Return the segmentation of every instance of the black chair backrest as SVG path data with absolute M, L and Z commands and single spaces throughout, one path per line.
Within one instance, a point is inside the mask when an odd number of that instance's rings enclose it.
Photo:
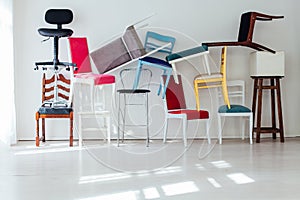
M 60 27 L 61 29 L 61 25 L 64 24 L 68 24 L 72 22 L 73 20 L 73 12 L 71 10 L 67 9 L 50 9 L 46 11 L 45 17 L 45 21 L 50 24 L 57 24 L 59 29 Z
M 240 26 L 239 29 L 238 42 L 242 42 L 247 41 L 248 37 L 248 35 L 250 28 L 251 16 L 251 12 L 246 12 L 248 13 L 243 13 L 241 16 Z

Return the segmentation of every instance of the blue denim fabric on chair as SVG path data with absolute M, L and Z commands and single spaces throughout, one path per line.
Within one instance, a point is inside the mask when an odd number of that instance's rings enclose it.
M 52 75 L 51 77 L 47 77 L 45 73 L 43 73 L 42 86 L 42 105 L 36 113 L 36 146 L 40 146 L 40 141 L 44 142 L 46 141 L 45 132 L 46 129 L 45 124 L 45 119 L 52 119 L 65 118 L 69 119 L 70 123 L 70 127 L 69 146 L 73 146 L 73 110 L 72 106 L 67 105 L 71 105 L 70 92 L 71 81 L 62 74 L 63 73 Z M 39 136 L 39 131 L 40 127 L 39 119 L 43 120 L 42 121 L 42 137 Z M 57 98 L 61 104 L 56 104 L 53 100 L 57 94 Z
M 174 37 L 159 34 L 154 32 L 148 31 L 146 35 L 146 37 L 144 47 L 146 51 L 146 52 L 150 52 L 156 49 L 161 48 L 156 52 L 164 53 L 168 55 L 171 54 L 176 40 Z M 147 56 L 139 59 L 138 64 L 136 75 L 133 87 L 133 89 L 136 89 L 138 85 L 140 77 L 142 66 L 145 65 L 152 67 L 155 67 L 163 70 L 163 75 L 167 75 L 167 79 L 165 83 L 164 82 L 164 86 L 162 94 L 162 98 L 166 97 L 165 96 L 166 89 L 168 85 L 169 80 L 172 73 L 172 67 L 167 61 L 154 57 Z M 162 88 L 162 84 L 160 84 L 159 86 L 158 93 L 156 94 L 160 95 Z

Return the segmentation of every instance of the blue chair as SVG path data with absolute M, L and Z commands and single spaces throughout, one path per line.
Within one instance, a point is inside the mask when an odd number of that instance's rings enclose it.
M 144 47 L 147 53 L 148 52 L 158 52 L 163 53 L 168 55 L 171 54 L 176 40 L 174 37 L 159 34 L 154 32 L 148 31 L 146 35 Z M 172 73 L 172 66 L 166 61 L 159 58 L 148 56 L 144 56 L 139 59 L 133 89 L 136 89 L 139 83 L 141 72 L 143 65 L 146 65 L 151 67 L 155 67 L 163 70 L 163 75 L 167 75 L 167 78 L 163 88 L 162 97 L 163 98 L 165 97 L 166 89 L 168 85 L 169 80 Z M 157 94 L 160 95 L 162 88 L 162 84 L 160 84 L 159 87 Z M 150 54 L 145 54 L 148 55 Z

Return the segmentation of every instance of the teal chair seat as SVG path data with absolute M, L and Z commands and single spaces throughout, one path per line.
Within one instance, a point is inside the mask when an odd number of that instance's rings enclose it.
M 250 112 L 252 111 L 248 108 L 244 106 L 240 105 L 231 105 L 231 109 L 229 109 L 227 105 L 223 105 L 219 107 L 218 112 L 221 113 L 239 113 Z

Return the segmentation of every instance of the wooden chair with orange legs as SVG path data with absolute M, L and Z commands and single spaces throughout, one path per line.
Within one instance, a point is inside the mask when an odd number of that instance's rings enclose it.
M 50 118 L 66 118 L 70 120 L 70 127 L 69 146 L 73 146 L 73 110 L 71 105 L 69 96 L 70 92 L 70 87 L 71 81 L 65 77 L 62 73 L 55 74 L 49 78 L 43 72 L 42 87 L 42 106 L 38 110 L 35 115 L 36 119 L 36 146 L 40 146 L 40 141 L 44 142 L 46 141 L 45 132 L 45 119 Z M 39 119 L 42 119 L 42 137 L 40 137 L 39 132 L 40 127 L 39 126 Z M 60 102 L 55 101 L 55 104 L 53 99 L 58 100 Z

